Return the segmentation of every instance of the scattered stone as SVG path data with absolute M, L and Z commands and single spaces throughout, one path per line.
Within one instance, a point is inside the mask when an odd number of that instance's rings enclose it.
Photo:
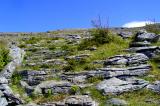
M 148 82 L 144 80 L 140 79 L 132 78 L 126 78 L 120 79 L 113 77 L 115 78 L 113 78 L 106 80 L 103 81 L 98 84 L 97 87 L 98 90 L 103 91 L 103 94 L 106 95 L 112 94 L 114 95 L 119 94 L 130 91 L 138 90 L 143 88 L 148 85 Z
M 65 106 L 98 106 L 98 104 L 94 101 L 91 99 L 92 98 L 87 95 L 74 95 L 76 96 L 71 96 L 66 98 L 65 101 Z
M 133 34 L 131 33 L 133 32 L 119 32 L 118 35 L 125 39 L 127 38 L 131 38 Z
M 76 34 L 68 34 L 67 37 L 67 39 L 76 39 L 74 40 L 78 39 L 81 39 L 81 36 Z
M 151 84 L 148 85 L 147 88 L 155 92 L 160 93 L 160 81 L 156 81 L 155 83 Z
M 126 101 L 118 98 L 112 98 L 111 100 L 110 98 L 107 102 L 107 104 L 110 104 L 116 106 L 127 106 L 128 104 Z

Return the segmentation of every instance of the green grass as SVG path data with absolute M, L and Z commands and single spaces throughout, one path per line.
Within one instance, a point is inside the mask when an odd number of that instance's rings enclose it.
M 136 91 L 132 92 L 134 91 L 126 93 L 125 93 L 118 96 L 117 97 L 125 100 L 128 101 L 129 105 L 130 106 L 158 106 L 158 102 L 157 104 L 155 103 L 147 103 L 146 100 L 151 99 L 151 102 L 155 102 L 152 100 L 159 101 L 160 97 L 159 94 L 153 92 L 149 90 L 143 89 L 142 90 Z
M 69 44 L 67 40 L 58 38 L 53 38 L 46 36 L 38 36 L 32 37 L 28 40 L 22 42 L 20 46 L 23 48 L 34 48 L 35 47 L 34 43 L 38 45 L 38 47 L 43 47 L 48 49 L 53 52 L 57 50 L 61 50 L 68 51 L 67 57 L 68 56 L 83 54 L 91 54 L 89 58 L 83 59 L 79 61 L 72 60 L 68 60 L 68 66 L 64 66 L 56 65 L 52 66 L 48 64 L 41 65 L 37 65 L 33 67 L 28 67 L 24 66 L 19 69 L 28 69 L 39 70 L 42 68 L 57 69 L 61 70 L 65 69 L 65 71 L 78 72 L 78 71 L 93 70 L 97 68 L 103 67 L 103 64 L 94 64 L 91 62 L 99 60 L 104 60 L 112 56 L 122 54 L 127 54 L 124 50 L 128 48 L 130 43 L 132 39 L 125 40 L 120 37 L 113 35 L 110 32 L 109 35 L 105 36 L 107 32 L 100 31 L 100 32 L 96 30 L 94 33 L 92 32 L 93 39 L 88 40 L 84 40 L 79 44 Z M 157 104 L 144 102 L 148 99 L 160 100 L 158 99 L 160 99 L 159 95 L 149 90 L 143 89 L 139 91 L 130 92 L 124 93 L 118 96 L 108 95 L 110 96 L 104 96 L 101 91 L 96 90 L 95 86 L 91 86 L 81 90 L 82 95 L 86 92 L 90 92 L 91 97 L 99 103 L 99 106 L 105 106 L 107 100 L 113 97 L 118 98 L 120 98 L 126 100 L 129 104 L 129 106 L 158 106 Z M 62 100 L 69 95 L 64 94 L 52 95 L 50 89 L 47 96 L 44 96 L 34 95 L 28 98 L 36 103 L 40 103 L 58 101 Z M 160 80 L 160 69 L 158 69 L 158 64 L 159 64 L 156 59 L 154 59 L 150 61 L 150 63 L 152 65 L 152 69 L 149 73 L 150 75 L 154 75 L 154 77 L 150 77 L 146 76 L 142 77 L 142 78 L 151 82 L 153 82 L 157 80 Z M 24 91 L 25 90 L 21 88 L 19 84 L 20 77 L 18 75 L 14 75 L 12 81 L 13 84 L 11 86 L 14 91 L 14 92 L 18 92 L 23 98 Z M 94 77 L 89 79 L 88 78 L 88 83 L 91 83 L 95 85 L 102 80 L 104 79 L 100 77 Z M 27 51 L 26 57 L 30 57 L 31 56 L 37 51 L 40 49 L 34 50 L 34 49 L 31 51 Z M 75 93 L 80 89 L 76 86 L 72 86 L 72 90 L 74 94 Z M 93 51 L 85 50 L 93 46 L 97 47 L 97 50 Z M 54 78 L 49 78 L 46 80 L 55 80 L 57 81 L 62 80 L 58 77 L 52 77 Z M 64 33 L 64 31 L 55 32 L 50 32 L 48 33 L 57 34 Z M 152 45 L 160 46 L 160 45 L 159 41 L 158 43 Z M 28 44 L 32 44 L 32 46 L 28 47 L 25 45 Z M 60 59 L 64 59 L 65 56 L 61 56 Z M 103 33 L 100 37 L 101 33 Z M 24 62 L 25 66 L 26 62 Z M 55 42 L 53 41 L 58 40 Z M 68 33 L 70 32 L 65 32 Z
M 112 95 L 104 96 L 101 91 L 95 90 L 97 89 L 93 87 L 89 87 L 84 89 L 80 92 L 83 94 L 87 92 L 89 92 L 90 96 L 91 94 L 92 99 L 93 99 L 99 103 L 99 106 L 106 106 L 106 101 L 110 99 L 111 98 L 119 98 L 124 100 L 128 102 L 129 106 L 159 106 L 158 102 L 160 98 L 159 94 L 146 89 L 142 89 L 137 91 L 128 92 L 118 95 Z M 148 100 L 152 100 L 150 101 L 154 103 L 149 103 L 145 102 Z
M 31 98 L 30 97 L 25 95 L 25 89 L 21 87 L 20 82 L 20 80 L 23 78 L 16 72 L 14 72 L 14 74 L 12 76 L 10 85 L 9 85 L 15 94 L 19 94 L 22 100 L 23 100 L 27 103 L 31 101 Z
M 98 47 L 96 51 L 91 52 L 87 52 L 91 54 L 91 56 L 85 60 L 85 63 L 84 61 L 82 65 L 81 61 L 80 63 L 71 64 L 72 70 L 75 71 L 84 71 L 84 70 L 88 68 L 86 67 L 92 67 L 88 69 L 98 68 L 100 65 L 97 65 L 95 68 L 94 64 L 92 64 L 90 63 L 96 60 L 104 60 L 111 56 L 113 56 L 119 54 L 125 54 L 125 52 L 123 50 L 128 48 L 129 44 L 130 41 L 128 40 L 125 41 L 124 39 L 122 42 L 112 43 L 105 44 Z
M 9 50 L 5 41 L 0 40 L 0 71 L 3 69 L 6 64 L 10 61 Z

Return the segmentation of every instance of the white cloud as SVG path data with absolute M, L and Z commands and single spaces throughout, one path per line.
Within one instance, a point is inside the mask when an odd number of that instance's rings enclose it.
M 123 25 L 122 27 L 131 28 L 138 27 L 142 27 L 146 25 L 147 24 L 153 24 L 155 22 L 149 21 L 132 21 L 134 22 L 130 22 Z

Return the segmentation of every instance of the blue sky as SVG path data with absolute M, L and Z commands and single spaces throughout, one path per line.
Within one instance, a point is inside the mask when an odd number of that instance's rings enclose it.
M 121 26 L 126 23 L 128 22 L 137 21 L 142 21 L 156 19 L 156 21 L 160 21 L 160 11 L 159 13 L 160 7 L 159 8 L 160 2 L 160 0 L 0 0 L 0 32 L 40 32 L 50 30 L 74 28 L 87 28 L 92 27 L 91 24 L 91 20 L 96 19 L 100 14 L 105 24 L 108 18 L 109 20 L 110 26 Z

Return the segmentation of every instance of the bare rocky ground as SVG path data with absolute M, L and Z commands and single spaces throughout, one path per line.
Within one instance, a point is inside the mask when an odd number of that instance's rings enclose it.
M 39 106 L 113 106 L 111 105 L 122 106 L 126 105 L 133 106 L 160 106 L 160 35 L 148 32 L 144 30 L 136 29 L 124 29 L 112 29 L 112 33 L 116 33 L 116 36 L 123 41 L 121 44 L 106 44 L 98 47 L 94 45 L 84 50 L 77 50 L 78 47 L 83 40 L 92 38 L 88 30 L 76 30 L 54 31 L 49 31 L 46 33 L 1 33 L 1 39 L 9 39 L 11 43 L 10 46 L 10 54 L 13 60 L 0 72 L 0 106 Z

